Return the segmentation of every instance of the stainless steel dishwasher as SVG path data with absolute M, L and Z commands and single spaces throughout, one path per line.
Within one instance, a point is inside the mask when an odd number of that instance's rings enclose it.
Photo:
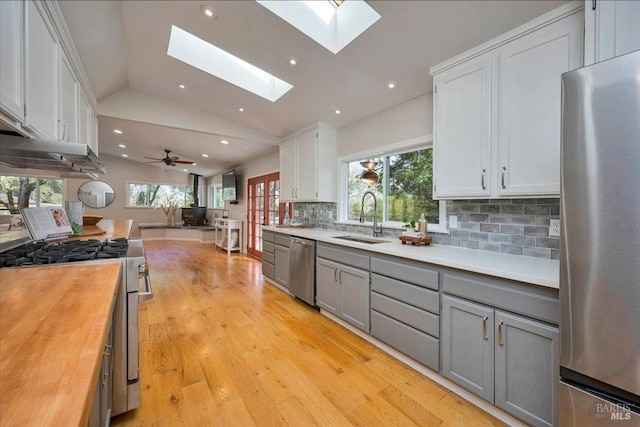
M 289 273 L 289 291 L 296 297 L 315 307 L 315 262 L 316 242 L 313 240 L 304 239 L 292 236 L 290 246 Z

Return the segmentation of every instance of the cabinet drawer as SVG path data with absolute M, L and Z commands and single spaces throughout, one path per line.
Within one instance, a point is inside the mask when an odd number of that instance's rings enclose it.
M 379 312 L 437 338 L 439 335 L 439 317 L 433 314 L 375 292 L 371 292 L 371 308 Z
M 275 234 L 272 232 L 263 230 L 263 232 L 262 236 L 263 242 L 269 242 L 273 243 L 275 240 Z
M 271 279 L 275 280 L 275 271 L 274 264 L 267 262 L 266 263 L 263 259 L 262 266 L 262 274 L 267 277 Z
M 275 244 L 277 245 L 284 246 L 288 248 L 290 245 L 290 240 L 291 242 L 290 236 L 286 235 L 275 234 Z
M 264 256 L 264 253 L 268 253 L 273 254 L 275 250 L 274 245 L 274 243 L 263 241 L 262 245 L 263 253 Z
M 439 272 L 428 268 L 424 264 L 396 259 L 392 259 L 373 257 L 371 259 L 371 271 L 386 276 L 415 284 L 421 286 L 437 290 L 439 289 Z
M 397 321 L 375 311 L 371 311 L 371 335 L 377 338 L 437 372 L 439 368 L 439 340 Z
M 509 311 L 555 324 L 559 322 L 559 303 L 558 290 L 503 279 L 489 278 L 479 275 L 460 273 L 443 273 L 443 290 L 447 293 Z
M 362 252 L 355 250 L 342 249 L 334 245 L 318 244 L 317 249 L 317 257 L 323 258 L 341 263 L 341 264 L 353 266 L 365 270 L 369 270 L 369 256 Z
M 263 250 L 262 257 L 263 262 L 267 262 L 273 264 L 275 263 L 275 257 L 274 253 L 264 251 Z
M 372 290 L 379 293 L 411 305 L 439 315 L 439 293 L 415 285 L 409 284 L 373 273 L 371 276 L 372 281 L 371 286 Z

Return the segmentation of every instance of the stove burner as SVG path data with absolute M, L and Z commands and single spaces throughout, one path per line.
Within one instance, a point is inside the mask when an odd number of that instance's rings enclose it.
M 128 245 L 127 239 L 119 238 L 118 239 L 101 241 L 94 239 L 81 241 L 79 240 L 73 240 L 56 243 L 46 243 L 42 242 L 30 243 L 23 245 L 0 254 L 0 268 L 7 267 L 48 264 L 53 264 L 100 259 L 120 258 L 126 256 Z

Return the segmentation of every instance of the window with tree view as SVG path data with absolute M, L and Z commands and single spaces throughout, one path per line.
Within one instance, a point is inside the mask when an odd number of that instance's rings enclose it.
M 438 201 L 432 199 L 433 170 L 432 149 L 428 148 L 409 152 L 373 157 L 348 163 L 348 220 L 359 220 L 363 194 L 367 190 L 373 191 L 376 195 L 378 206 L 378 221 L 393 222 L 404 222 L 408 220 L 418 220 L 423 212 L 429 224 L 440 224 L 440 205 Z M 378 174 L 378 182 L 371 187 L 359 179 L 366 170 L 360 163 L 364 161 L 373 161 L 378 163 L 372 170 Z M 364 207 L 365 221 L 372 221 L 373 209 L 374 204 L 372 196 L 366 196 Z
M 63 204 L 63 180 L 55 178 L 23 177 L 22 176 L 0 176 L 0 215 L 5 215 L 18 214 L 21 207 L 60 206 Z
M 160 207 L 160 205 L 166 206 L 171 203 L 175 204 L 179 207 L 189 206 L 193 201 L 193 188 L 189 186 L 181 185 L 149 184 L 137 183 L 128 183 L 128 207 Z

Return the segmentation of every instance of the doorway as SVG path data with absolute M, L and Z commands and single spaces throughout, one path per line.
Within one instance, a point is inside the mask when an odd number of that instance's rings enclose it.
M 248 180 L 248 222 L 247 245 L 247 254 L 260 258 L 262 257 L 262 225 L 276 225 L 281 224 L 284 216 L 285 204 L 281 204 L 279 196 L 280 192 L 279 172 L 252 178 Z

